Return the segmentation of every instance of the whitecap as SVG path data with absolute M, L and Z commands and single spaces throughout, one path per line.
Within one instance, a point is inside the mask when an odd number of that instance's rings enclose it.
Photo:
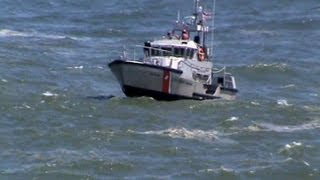
M 227 168 L 223 166 L 221 166 L 220 169 L 221 171 L 229 173 L 235 172 L 235 170 L 230 168 Z
M 288 88 L 292 88 L 296 86 L 295 84 L 290 84 L 286 85 L 280 87 L 284 89 Z
M 1 79 L 2 82 L 6 83 L 9 82 L 5 79 Z
M 137 134 L 154 135 L 166 136 L 168 137 L 180 139 L 185 139 L 202 141 L 209 142 L 216 140 L 217 140 L 224 143 L 234 143 L 236 142 L 230 139 L 222 138 L 221 138 L 219 132 L 213 130 L 209 131 L 206 131 L 197 129 L 189 130 L 185 128 L 171 128 L 164 130 L 152 131 L 140 132 L 136 132 Z
M 306 166 L 310 167 L 310 164 L 308 162 L 304 161 L 303 162 Z
M 318 97 L 319 95 L 316 93 L 311 93 L 310 96 L 314 97 Z
M 12 36 L 27 37 L 32 36 L 31 34 L 17 31 L 7 29 L 4 29 L 0 30 L 0 37 L 14 37 Z
M 217 139 L 217 132 L 215 131 L 210 131 L 196 130 L 198 129 L 192 130 L 188 130 L 184 128 L 168 128 L 170 129 L 155 131 L 147 131 L 140 134 L 153 134 L 157 135 L 168 136 L 172 138 L 180 138 L 189 139 L 208 140 L 212 140 Z
M 69 69 L 79 69 L 79 70 L 83 69 L 84 66 L 80 65 L 81 66 L 68 67 L 66 68 Z
M 239 117 L 234 117 L 234 116 L 230 118 L 225 121 L 232 121 L 230 122 L 234 121 L 238 121 L 239 119 Z
M 23 104 L 23 107 L 27 109 L 31 109 L 31 106 L 27 105 L 28 104 Z
M 257 106 L 261 104 L 258 102 L 252 101 L 251 103 L 252 105 L 256 105 Z
M 105 68 L 101 66 L 97 66 L 97 69 L 103 69 Z
M 277 104 L 281 106 L 287 106 L 285 107 L 292 106 L 292 105 L 291 103 L 290 105 L 286 99 L 279 99 L 278 101 L 277 99 Z
M 231 174 L 236 173 L 236 170 L 229 168 L 223 167 L 225 166 L 220 166 L 219 168 L 213 169 L 210 168 L 206 169 L 202 169 L 198 171 L 201 173 L 224 173 Z
M 294 140 L 294 142 L 287 144 L 282 148 L 279 151 L 279 153 L 290 157 L 295 156 L 299 156 L 303 154 L 304 152 L 304 145 L 300 142 L 295 142 Z
M 180 139 L 195 140 L 207 142 L 217 141 L 223 143 L 231 144 L 235 144 L 237 142 L 233 140 L 228 138 L 224 138 L 223 136 L 228 136 L 225 134 L 221 134 L 217 131 L 211 130 L 206 131 L 198 129 L 195 129 L 189 130 L 185 128 L 168 128 L 170 129 L 155 131 L 138 132 L 136 133 L 140 134 L 157 135 L 170 137 L 171 138 Z
M 49 97 L 56 97 L 59 95 L 54 93 L 53 93 L 49 91 L 47 91 L 41 94 L 44 96 Z

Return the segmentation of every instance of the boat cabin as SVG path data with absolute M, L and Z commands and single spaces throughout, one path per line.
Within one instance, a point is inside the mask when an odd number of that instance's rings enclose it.
M 159 40 L 151 42 L 145 42 L 144 49 L 144 54 L 146 58 L 151 57 L 171 57 L 178 58 L 193 59 L 197 59 L 196 53 L 197 55 L 198 48 L 197 44 L 193 41 L 189 40 L 169 39 L 162 39 L 164 40 Z

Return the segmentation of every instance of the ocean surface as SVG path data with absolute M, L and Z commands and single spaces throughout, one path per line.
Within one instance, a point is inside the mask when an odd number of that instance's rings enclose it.
M 121 55 L 124 47 L 130 51 L 145 41 L 161 37 L 171 28 L 176 19 L 178 9 L 183 16 L 192 13 L 193 0 L 16 0 L 0 0 L 0 179 L 178 179 L 320 179 L 320 8 L 320 0 L 272 0 L 268 1 L 238 0 L 217 0 L 215 21 L 214 62 L 216 67 L 226 67 L 235 77 L 240 92 L 236 101 L 212 100 L 200 101 L 186 100 L 169 102 L 157 101 L 147 97 L 135 98 L 126 98 L 107 64 Z M 138 47 L 137 55 L 142 52 Z

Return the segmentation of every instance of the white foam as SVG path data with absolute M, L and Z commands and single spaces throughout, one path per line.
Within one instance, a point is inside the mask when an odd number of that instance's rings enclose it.
M 232 168 L 227 168 L 223 166 L 221 166 L 220 169 L 221 171 L 231 173 L 235 171 L 236 170 L 230 169 Z
M 5 79 L 1 79 L 2 82 L 6 83 L 9 82 Z
M 289 107 L 287 106 L 292 106 L 292 104 L 289 104 L 286 99 L 279 99 L 278 101 L 277 99 L 277 104 L 281 106 L 284 106 Z
M 79 70 L 83 69 L 84 66 L 80 65 L 81 66 L 68 67 L 66 68 L 71 69 L 79 69 Z
M 295 142 L 295 141 L 289 144 L 286 144 L 284 147 L 279 150 L 279 154 L 280 153 L 287 156 L 298 156 L 302 154 L 303 154 L 304 145 L 300 142 Z
M 257 105 L 255 106 L 261 105 L 259 104 L 261 103 L 257 102 L 252 101 L 251 104 L 253 105 Z
M 276 32 L 275 31 L 265 30 L 240 30 L 240 33 L 246 35 L 267 35 L 271 36 L 276 35 Z
M 260 63 L 256 64 L 250 65 L 247 67 L 256 69 L 267 68 L 276 68 L 282 71 L 286 70 L 286 69 L 288 65 L 285 63 L 277 63 L 267 64 Z
M 320 95 L 316 93 L 311 93 L 310 96 L 314 97 L 318 97 Z
M 303 162 L 306 166 L 310 167 L 310 164 L 308 162 L 304 161 Z
M 7 29 L 3 29 L 1 30 L 0 31 L 0 37 L 37 37 L 51 39 L 64 39 L 69 38 L 74 40 L 78 40 L 78 38 L 74 37 L 58 35 L 54 35 L 46 34 L 34 31 L 30 32 L 26 32 L 18 31 Z
M 210 169 L 212 168 L 199 170 L 200 173 L 235 173 L 235 170 L 230 168 L 227 168 L 223 166 L 218 167 L 220 168 L 214 169 Z
M 263 130 L 259 127 L 255 125 L 251 125 L 247 127 L 246 130 L 253 132 L 258 132 Z
M 305 124 L 288 126 L 282 125 L 277 125 L 269 123 L 260 123 L 255 126 L 257 128 L 251 130 L 256 131 L 272 131 L 276 132 L 289 133 L 299 131 L 316 129 L 320 128 L 320 122 L 318 121 L 313 121 Z
M 132 131 L 132 133 L 142 134 L 147 135 L 155 135 L 164 136 L 177 139 L 184 139 L 201 141 L 206 142 L 210 142 L 217 141 L 223 143 L 232 144 L 236 143 L 234 140 L 226 138 L 222 138 L 220 137 L 224 135 L 219 135 L 219 133 L 218 132 L 213 130 L 209 131 L 205 131 L 197 129 L 189 130 L 185 128 L 168 128 L 170 129 L 156 131 L 136 132 Z
M 15 31 L 7 29 L 3 29 L 1 30 L 0 31 L 0 37 L 10 37 L 15 36 L 26 37 L 31 36 L 30 34 L 17 31 Z
M 97 66 L 98 69 L 103 69 L 105 68 L 101 66 Z
M 292 88 L 296 86 L 295 84 L 290 84 L 286 85 L 280 87 L 284 89 L 288 88 Z
M 234 121 L 238 121 L 240 119 L 238 117 L 234 117 L 234 116 L 230 118 L 225 121 L 232 121 L 230 122 Z
M 222 143 L 233 144 L 237 143 L 237 142 L 233 140 L 228 138 L 224 138 L 223 136 L 227 136 L 227 134 L 220 134 L 219 132 L 212 130 L 205 131 L 203 130 L 195 129 L 189 130 L 185 128 L 168 128 L 170 129 L 155 131 L 137 132 L 139 134 L 157 135 L 170 137 L 173 138 L 181 139 L 196 140 L 206 142 L 210 142 L 217 141 Z
M 24 107 L 28 109 L 31 109 L 31 106 L 27 105 L 28 104 L 23 104 Z
M 20 106 L 14 106 L 15 109 L 31 109 L 32 107 L 24 103 L 25 104 L 23 104 Z
M 288 149 L 294 148 L 295 147 L 302 146 L 302 143 L 300 142 L 294 142 L 296 141 L 292 142 L 291 144 L 286 144 L 285 148 Z
M 47 91 L 41 94 L 44 96 L 49 97 L 56 97 L 59 95 L 54 93 L 53 93 L 49 91 Z
M 194 129 L 195 130 L 188 130 L 184 128 L 168 128 L 170 129 L 155 131 L 147 131 L 140 134 L 152 134 L 164 136 L 168 136 L 172 138 L 179 138 L 188 139 L 207 140 L 214 140 L 218 138 L 217 134 L 219 134 L 215 131 L 206 131 Z

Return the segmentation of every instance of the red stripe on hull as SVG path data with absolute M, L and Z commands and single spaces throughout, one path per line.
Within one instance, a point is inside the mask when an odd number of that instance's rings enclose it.
M 169 94 L 171 90 L 171 72 L 169 71 L 163 71 L 163 79 L 162 92 L 167 93 Z

